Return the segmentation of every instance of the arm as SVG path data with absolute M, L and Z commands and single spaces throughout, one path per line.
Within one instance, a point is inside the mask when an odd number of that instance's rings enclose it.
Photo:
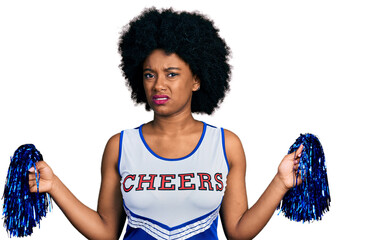
M 98 202 L 97 211 L 92 210 L 79 201 L 53 172 L 51 168 L 43 161 L 37 162 L 37 167 L 40 174 L 40 192 L 49 192 L 51 196 L 75 228 L 79 231 L 86 237 L 90 239 L 118 239 L 121 233 L 126 218 L 122 205 L 122 197 L 120 187 L 120 177 L 117 170 L 118 151 L 119 141 L 119 133 L 110 139 L 107 144 L 103 155 L 101 171 L 102 179 Z M 29 174 L 30 188 L 31 192 L 36 192 L 35 174 Z
M 296 173 L 294 169 L 297 169 L 300 158 L 294 159 L 294 153 L 285 156 L 282 161 L 274 178 L 255 204 L 248 210 L 245 181 L 245 174 L 246 164 L 244 151 L 240 140 L 236 135 L 229 131 L 225 131 L 225 147 L 230 167 L 230 171 L 227 178 L 227 185 L 221 209 L 221 218 L 226 236 L 230 239 L 252 239 L 260 232 L 270 219 L 287 190 L 292 187 L 293 180 Z M 298 156 L 302 150 L 302 145 L 297 151 Z M 297 184 L 301 183 L 300 176 Z

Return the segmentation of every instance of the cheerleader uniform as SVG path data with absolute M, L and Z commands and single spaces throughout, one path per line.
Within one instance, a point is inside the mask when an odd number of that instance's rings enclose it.
M 118 170 L 121 176 L 121 189 L 123 198 L 124 208 L 127 215 L 128 223 L 124 239 L 141 239 L 145 240 L 152 239 L 168 240 L 177 239 L 204 240 L 218 239 L 217 233 L 218 217 L 219 210 L 226 186 L 226 181 L 229 167 L 225 151 L 224 130 L 204 123 L 200 140 L 193 151 L 186 156 L 174 159 L 164 158 L 156 154 L 147 144 L 142 133 L 142 125 L 138 128 L 121 131 L 119 150 Z

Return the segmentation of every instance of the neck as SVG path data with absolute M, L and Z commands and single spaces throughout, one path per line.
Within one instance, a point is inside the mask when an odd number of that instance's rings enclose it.
M 152 128 L 162 131 L 168 134 L 168 133 L 175 134 L 185 130 L 188 129 L 192 128 L 194 125 L 198 123 L 198 121 L 194 119 L 191 113 L 187 114 L 182 114 L 177 116 L 171 117 L 157 116 L 159 115 L 154 114 L 154 118 L 152 122 L 150 123 Z

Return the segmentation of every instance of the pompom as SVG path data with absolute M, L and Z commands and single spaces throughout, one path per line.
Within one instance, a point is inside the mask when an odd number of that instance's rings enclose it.
M 321 220 L 324 213 L 329 211 L 330 202 L 331 200 L 330 196 L 324 152 L 320 142 L 318 138 L 312 134 L 306 133 L 308 134 L 301 134 L 300 136 L 290 148 L 288 152 L 290 154 L 297 150 L 302 143 L 304 147 L 300 160 L 298 172 L 300 172 L 302 180 L 303 180 L 301 185 L 293 187 L 286 193 L 277 209 L 284 213 L 285 217 L 298 222 L 302 221 L 303 223 L 307 221 L 309 222 L 315 220 Z M 295 180 L 293 184 L 297 184 Z
M 51 202 L 48 193 L 39 193 L 39 176 L 37 171 L 36 162 L 43 160 L 41 153 L 37 150 L 33 144 L 26 144 L 19 147 L 15 152 L 12 158 L 9 166 L 3 198 L 4 200 L 3 208 L 4 222 L 4 226 L 7 230 L 10 236 L 21 237 L 32 235 L 33 229 L 36 225 L 40 226 L 40 222 L 41 218 L 46 216 L 47 210 L 48 208 L 51 212 Z M 36 193 L 31 193 L 29 189 L 29 184 L 28 171 L 33 166 L 35 170 L 38 192 Z

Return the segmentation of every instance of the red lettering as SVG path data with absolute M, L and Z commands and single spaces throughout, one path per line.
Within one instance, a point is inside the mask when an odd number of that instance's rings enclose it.
M 132 190 L 134 186 L 133 184 L 131 185 L 129 185 L 131 186 L 127 188 L 125 185 L 126 180 L 130 179 L 129 178 L 134 181 L 135 179 L 135 175 L 128 175 L 124 178 L 123 183 L 123 188 L 125 192 L 128 192 Z
M 186 174 L 180 174 L 178 175 L 180 179 L 180 187 L 177 189 L 182 190 L 195 190 L 195 184 L 192 184 L 188 186 L 185 184 L 191 182 L 191 179 L 186 179 L 186 177 L 193 178 L 194 178 L 194 173 L 188 173 Z
M 137 185 L 136 191 L 151 190 L 156 190 L 155 183 L 155 178 L 159 175 L 155 174 L 140 174 L 137 176 L 134 174 L 128 174 L 123 180 L 122 185 L 124 192 L 130 192 Z M 214 183 L 215 185 L 215 191 L 223 191 L 224 188 L 223 175 L 222 173 L 217 173 L 213 176 L 208 173 L 197 173 L 197 177 L 198 177 L 200 181 L 200 185 L 198 190 L 205 190 L 214 191 Z M 181 174 L 178 174 L 180 183 L 178 190 L 196 190 L 196 184 L 193 180 L 195 179 L 195 173 L 185 173 Z M 175 190 L 177 184 L 171 180 L 176 179 L 176 174 L 160 174 L 160 185 L 157 190 Z M 135 185 L 136 177 L 138 177 L 138 183 Z M 214 178 L 212 184 L 212 177 Z M 146 187 L 145 184 L 149 184 Z
M 214 179 L 215 177 L 215 181 L 219 184 L 216 184 L 216 191 L 222 191 L 223 189 L 222 173 L 216 173 Z
M 154 186 L 154 180 L 157 175 L 153 174 L 149 174 L 150 179 L 145 179 L 143 178 L 147 175 L 145 174 L 140 174 L 139 177 L 138 188 L 137 186 L 136 191 L 144 190 L 144 187 L 143 189 L 142 184 L 147 183 L 150 185 L 147 188 L 147 190 L 155 190 L 156 188 Z
M 176 178 L 176 175 L 174 174 L 160 174 L 161 181 L 160 188 L 159 186 L 158 190 L 175 190 L 175 184 L 171 184 L 170 186 L 166 186 L 167 183 L 171 183 L 171 180 Z
M 199 190 L 208 190 L 204 185 L 204 183 L 207 183 L 207 185 L 210 191 L 213 191 L 213 188 L 211 182 L 211 178 L 210 174 L 206 173 L 197 173 L 200 177 L 200 185 Z

